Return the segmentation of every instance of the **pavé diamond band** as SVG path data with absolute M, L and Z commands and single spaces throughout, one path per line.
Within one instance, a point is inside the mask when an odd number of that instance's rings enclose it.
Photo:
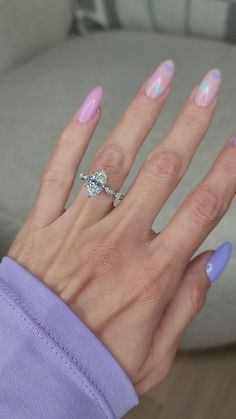
M 105 169 L 102 169 L 92 173 L 91 175 L 87 175 L 83 172 L 79 174 L 80 179 L 84 181 L 85 181 L 85 185 L 87 189 L 88 195 L 90 197 L 95 196 L 99 194 L 103 191 L 104 191 L 109 195 L 110 195 L 114 196 L 114 200 L 113 205 L 115 201 L 119 201 L 116 203 L 118 203 L 122 200 L 124 196 L 123 194 L 119 192 L 115 192 L 112 187 L 108 184 L 108 176 Z

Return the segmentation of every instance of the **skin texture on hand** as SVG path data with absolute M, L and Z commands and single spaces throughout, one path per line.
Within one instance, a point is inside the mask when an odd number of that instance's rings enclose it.
M 102 341 L 118 360 L 132 381 L 138 394 L 143 394 L 166 377 L 175 356 L 178 344 L 185 329 L 204 304 L 211 278 L 215 279 L 225 266 L 230 256 L 230 244 L 222 246 L 216 268 L 217 252 L 209 265 L 209 259 L 213 252 L 207 251 L 191 260 L 194 253 L 223 216 L 234 196 L 236 189 L 236 148 L 231 140 L 226 144 L 206 176 L 187 197 L 165 228 L 157 235 L 152 229 L 153 221 L 170 195 L 184 175 L 196 150 L 208 128 L 216 106 L 218 89 L 220 84 L 220 72 L 216 69 L 209 72 L 203 83 L 196 87 L 165 138 L 150 154 L 121 203 L 114 209 L 112 205 L 113 198 L 104 192 L 88 199 L 86 187 L 82 187 L 76 199 L 66 211 L 65 206 L 81 161 L 100 117 L 102 93 L 101 87 L 93 90 L 85 100 L 76 115 L 63 132 L 55 150 L 43 173 L 39 190 L 29 217 L 19 232 L 9 251 L 8 255 L 23 265 L 59 295 Z M 106 169 L 110 185 L 118 192 L 126 178 L 138 151 L 158 117 L 170 92 L 170 85 L 174 70 L 173 62 L 169 60 L 162 64 L 144 84 L 130 104 L 116 127 L 95 155 L 89 173 L 102 168 Z M 206 266 L 211 266 L 211 276 L 207 275 Z

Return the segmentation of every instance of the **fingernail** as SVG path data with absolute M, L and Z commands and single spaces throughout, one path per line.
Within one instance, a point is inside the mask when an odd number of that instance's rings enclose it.
M 202 80 L 196 92 L 194 99 L 194 103 L 198 106 L 202 107 L 206 107 L 210 105 L 213 101 L 219 89 L 221 82 L 221 73 L 219 69 L 214 69 L 210 71 L 209 71 Z
M 232 243 L 230 242 L 226 242 L 219 246 L 218 248 L 210 258 L 207 263 L 206 268 L 206 272 L 211 283 L 214 283 L 225 269 L 231 256 L 232 250 Z
M 155 98 L 163 94 L 169 85 L 174 73 L 174 64 L 172 60 L 168 60 L 164 62 L 155 70 L 155 71 L 151 77 L 145 89 L 145 93 L 148 97 Z
M 95 89 L 91 91 L 87 97 L 84 100 L 81 106 L 75 116 L 75 120 L 80 123 L 85 124 L 91 121 L 95 115 L 101 103 L 103 94 L 103 89 L 100 87 L 96 87 Z

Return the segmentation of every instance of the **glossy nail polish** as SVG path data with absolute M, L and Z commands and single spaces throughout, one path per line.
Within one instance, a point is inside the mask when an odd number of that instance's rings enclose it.
M 165 91 L 169 85 L 174 73 L 174 64 L 172 60 L 168 60 L 164 62 L 163 62 L 156 70 L 151 77 L 145 89 L 145 93 L 148 97 L 155 98 L 159 96 L 163 93 L 165 92 Z
M 194 97 L 194 103 L 198 106 L 202 107 L 206 107 L 210 105 L 213 101 L 218 92 L 221 82 L 221 74 L 220 70 L 216 69 L 213 69 L 206 74 L 198 88 Z
M 103 91 L 101 87 L 96 87 L 95 89 L 91 91 L 87 97 L 86 97 L 77 113 L 76 112 L 75 119 L 76 121 L 83 124 L 89 123 L 92 120 L 101 104 L 103 93 Z
M 225 269 L 231 256 L 232 250 L 232 243 L 230 242 L 226 242 L 219 246 L 218 248 L 213 254 L 208 261 L 206 267 L 206 271 L 209 279 L 211 283 L 214 283 Z

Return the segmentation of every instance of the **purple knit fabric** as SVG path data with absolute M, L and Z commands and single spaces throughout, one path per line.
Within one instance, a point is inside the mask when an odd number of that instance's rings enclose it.
M 9 257 L 4 257 L 0 265 L 0 419 L 89 419 L 120 418 L 140 401 L 128 376 L 107 348 L 74 312 L 54 292 L 22 266 Z

